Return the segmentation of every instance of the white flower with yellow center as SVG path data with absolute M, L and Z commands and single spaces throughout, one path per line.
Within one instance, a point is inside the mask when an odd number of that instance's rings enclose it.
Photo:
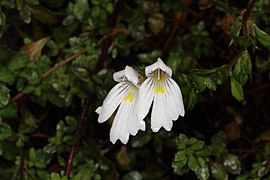
M 159 131 L 160 128 L 163 127 L 168 131 L 170 131 L 173 125 L 173 121 L 178 119 L 179 115 L 184 116 L 185 112 L 183 102 L 181 91 L 179 87 L 175 81 L 171 78 L 172 74 L 171 68 L 165 65 L 163 61 L 159 57 L 157 62 L 145 68 L 145 73 L 148 78 L 144 81 L 139 90 L 139 98 L 136 105 L 136 109 L 138 118 L 142 121 L 148 113 L 152 103 L 153 102 L 151 117 L 151 129 L 155 132 Z
M 134 106 L 137 100 L 138 93 L 138 89 L 140 85 L 140 75 L 132 68 L 127 65 L 124 70 L 114 73 L 113 76 L 114 80 L 119 83 L 113 87 L 103 102 L 102 106 L 97 108 L 96 111 L 99 115 L 98 120 L 99 123 L 102 123 L 109 119 L 109 118 L 117 108 L 119 106 L 118 110 L 115 116 L 110 133 L 110 140 L 113 144 L 119 139 L 122 143 L 127 144 L 130 134 L 135 136 L 139 130 L 145 130 L 145 124 L 143 120 L 139 121 L 138 117 L 135 114 L 134 110 Z

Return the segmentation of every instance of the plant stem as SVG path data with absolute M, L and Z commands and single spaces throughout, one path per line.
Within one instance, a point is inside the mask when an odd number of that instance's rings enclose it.
M 79 137 L 80 137 L 80 133 L 82 128 L 83 122 L 87 119 L 88 111 L 90 103 L 90 96 L 89 96 L 85 98 L 84 101 L 82 109 L 79 120 L 78 121 L 77 127 L 74 134 Z M 69 177 L 71 172 L 72 167 L 72 163 L 75 155 L 76 145 L 72 145 L 74 146 L 71 146 L 69 153 L 68 161 L 67 161 L 65 173 L 66 176 Z
M 252 9 L 256 2 L 256 0 L 250 0 L 246 8 L 243 12 L 242 25 L 243 35 L 244 37 L 248 37 L 248 26 L 247 22 L 251 14 Z
M 112 42 L 112 38 L 113 37 L 109 36 L 103 41 L 102 53 L 97 64 L 96 68 L 96 72 L 97 72 L 102 69 L 104 62 L 108 55 L 108 51 L 110 46 Z M 115 24 L 116 26 L 116 22 L 118 15 L 119 15 L 124 3 L 124 1 L 122 0 L 118 0 L 115 6 L 114 10 L 107 23 L 109 27 L 114 28 Z
M 52 73 L 61 67 L 77 58 L 79 56 L 85 53 L 85 51 L 86 50 L 82 49 L 81 50 L 65 59 L 66 60 L 61 61 L 53 66 L 53 67 L 46 71 L 41 77 L 42 79 L 47 77 Z M 23 98 L 24 96 L 25 98 L 25 94 L 21 92 L 19 92 L 19 93 L 15 95 L 12 99 L 13 102 L 15 102 Z
M 81 50 L 74 54 L 70 56 L 66 59 L 62 61 L 61 61 L 53 66 L 53 67 L 44 73 L 44 74 L 40 77 L 45 78 L 53 72 L 61 67 L 66 64 L 74 60 L 75 59 L 79 56 L 85 53 L 85 51 L 86 50 L 82 49 Z

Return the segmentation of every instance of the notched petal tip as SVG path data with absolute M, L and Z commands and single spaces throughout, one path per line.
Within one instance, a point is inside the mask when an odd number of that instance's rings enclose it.
M 158 58 L 156 62 L 151 65 L 147 66 L 145 69 L 145 73 L 147 77 L 151 76 L 151 73 L 156 70 L 159 69 L 167 73 L 169 76 L 170 78 L 172 75 L 172 69 L 163 62 L 161 58 Z
M 100 114 L 102 111 L 102 107 L 99 107 L 94 111 L 98 114 Z
M 119 82 L 121 82 L 125 76 L 125 70 L 123 70 L 113 73 L 113 77 L 114 81 Z
M 151 128 L 154 133 L 155 131 L 155 133 L 159 131 L 161 127 L 157 128 Z
M 180 116 L 184 117 L 185 113 L 185 110 L 183 108 L 180 113 Z
M 172 69 L 163 62 L 161 58 L 158 58 L 157 62 L 158 64 L 159 69 L 160 69 L 168 74 L 170 78 L 172 75 Z
M 129 81 L 133 83 L 136 87 L 139 87 L 140 85 L 140 76 L 132 67 L 128 66 L 126 66 L 125 69 L 125 75 L 128 80 Z
M 117 141 L 118 140 L 122 141 L 120 142 L 126 145 L 129 139 L 129 135 L 126 137 L 115 137 L 111 135 L 110 136 L 110 140 L 114 145 Z
M 139 128 L 143 131 L 145 131 L 146 127 L 145 123 L 142 119 L 140 122 L 141 127 Z

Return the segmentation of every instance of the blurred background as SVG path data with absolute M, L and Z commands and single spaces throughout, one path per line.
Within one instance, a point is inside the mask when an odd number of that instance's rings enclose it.
M 269 179 L 270 158 L 270 85 L 269 80 L 270 60 L 269 56 L 270 40 L 270 0 L 249 0 L 236 1 L 230 0 L 178 0 L 0 0 L 0 171 L 1 179 L 38 180 L 57 180 L 122 179 L 127 180 L 156 179 L 215 179 L 219 180 L 230 179 L 244 180 L 249 179 Z M 145 132 L 140 131 L 135 137 L 131 135 L 127 146 L 118 141 L 113 145 L 108 138 L 114 115 L 106 123 L 98 124 L 95 110 L 103 101 L 112 87 L 116 84 L 111 76 L 114 72 L 124 69 L 126 65 L 132 66 L 144 76 L 144 68 L 156 61 L 159 56 L 172 68 L 173 78 L 181 88 L 186 112 L 185 116 L 174 122 L 173 128 L 169 133 L 162 128 L 157 134 L 150 131 L 150 114 L 145 119 L 147 127 Z

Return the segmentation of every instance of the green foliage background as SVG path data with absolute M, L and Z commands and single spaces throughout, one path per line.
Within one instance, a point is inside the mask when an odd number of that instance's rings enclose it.
M 66 0 L 0 0 L 0 164 L 0 179 L 45 179 L 59 180 L 118 179 L 130 180 L 151 179 L 235 179 L 239 180 L 252 179 L 269 179 L 270 135 L 270 108 L 269 81 L 270 59 L 269 53 L 270 45 L 270 0 L 235 1 L 231 0 Z M 159 56 L 173 69 L 173 76 L 182 90 L 186 113 L 185 117 L 177 119 L 171 132 L 161 131 L 154 133 L 149 130 L 131 138 L 127 146 L 118 142 L 114 145 L 109 142 L 109 132 L 113 117 L 108 123 L 98 124 L 95 109 L 101 105 L 108 92 L 115 84 L 112 78 L 112 74 L 128 65 L 135 67 L 143 74 L 144 67 L 156 61 Z M 146 121 L 149 128 L 149 116 Z

